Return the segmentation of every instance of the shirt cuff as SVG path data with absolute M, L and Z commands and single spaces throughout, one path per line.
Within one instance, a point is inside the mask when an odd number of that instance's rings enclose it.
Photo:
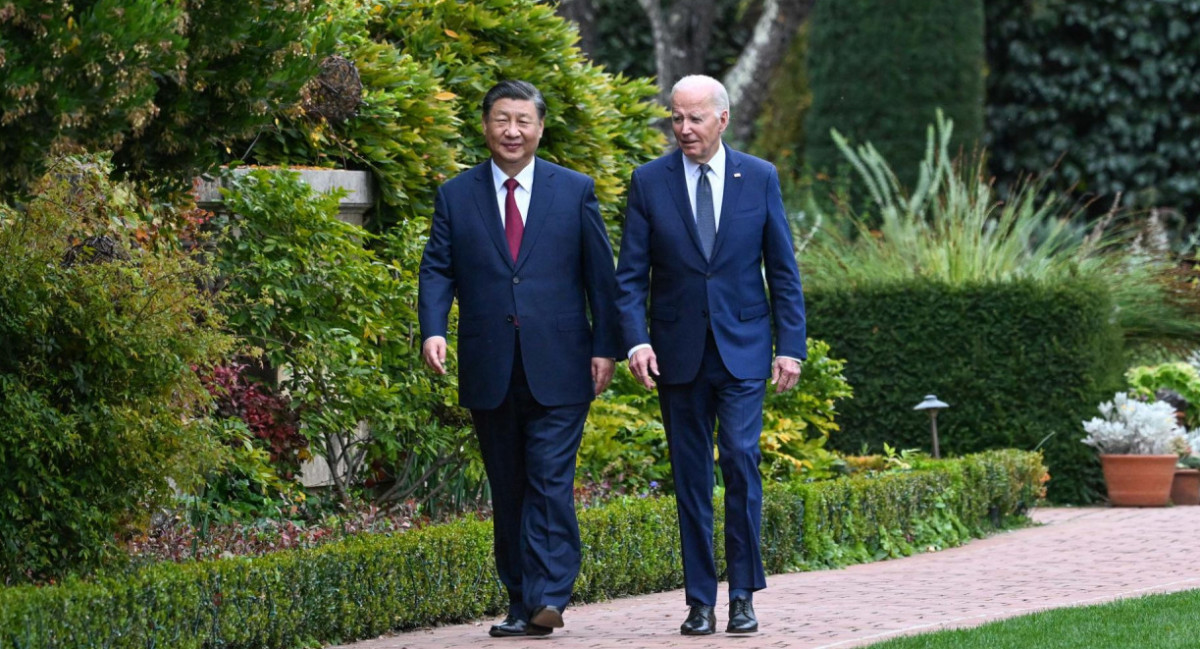
M 652 346 L 647 343 L 637 345 L 630 349 L 627 355 L 627 360 L 632 358 L 633 355 L 638 351 L 644 348 L 649 348 Z

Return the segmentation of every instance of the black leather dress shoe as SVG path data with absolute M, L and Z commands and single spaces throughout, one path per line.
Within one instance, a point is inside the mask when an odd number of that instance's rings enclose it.
M 564 626 L 562 611 L 558 607 L 550 605 L 544 605 L 535 609 L 530 619 L 530 623 L 539 626 L 549 628 L 560 628 Z
M 758 622 L 750 600 L 743 598 L 736 598 L 730 602 L 729 615 L 728 623 L 726 629 L 726 633 L 753 633 L 758 631 Z
M 493 637 L 508 637 L 523 636 L 527 635 L 527 622 L 511 614 L 506 617 L 504 621 L 491 627 L 488 634 Z
M 681 626 L 681 635 L 707 635 L 714 634 L 716 622 L 714 608 L 711 606 L 699 605 L 690 607 L 689 615 L 685 621 Z
M 526 636 L 546 636 L 553 633 L 553 628 L 531 623 L 526 625 Z

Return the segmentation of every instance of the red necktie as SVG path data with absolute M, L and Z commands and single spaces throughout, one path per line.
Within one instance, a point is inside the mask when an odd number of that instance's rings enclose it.
M 507 190 L 507 195 L 505 203 L 505 234 L 513 261 L 517 260 L 524 229 L 524 225 L 515 199 L 515 190 L 519 183 L 515 178 L 510 178 L 503 183 Z

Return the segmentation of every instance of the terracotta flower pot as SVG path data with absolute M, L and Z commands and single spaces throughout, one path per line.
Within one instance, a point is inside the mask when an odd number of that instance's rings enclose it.
M 1170 498 L 1174 505 L 1200 505 L 1200 469 L 1176 469 L 1173 477 Z
M 1163 455 L 1119 455 L 1101 454 L 1100 458 L 1110 501 L 1113 506 L 1165 506 L 1169 501 L 1177 456 L 1173 454 Z

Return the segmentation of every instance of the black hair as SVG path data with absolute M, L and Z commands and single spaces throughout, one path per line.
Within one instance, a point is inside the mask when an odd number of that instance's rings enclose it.
M 539 119 L 544 120 L 546 111 L 545 99 L 538 89 L 529 82 L 518 80 L 504 80 L 494 85 L 485 95 L 482 105 L 482 116 L 486 120 L 494 103 L 501 99 L 528 100 L 533 102 L 537 110 Z

